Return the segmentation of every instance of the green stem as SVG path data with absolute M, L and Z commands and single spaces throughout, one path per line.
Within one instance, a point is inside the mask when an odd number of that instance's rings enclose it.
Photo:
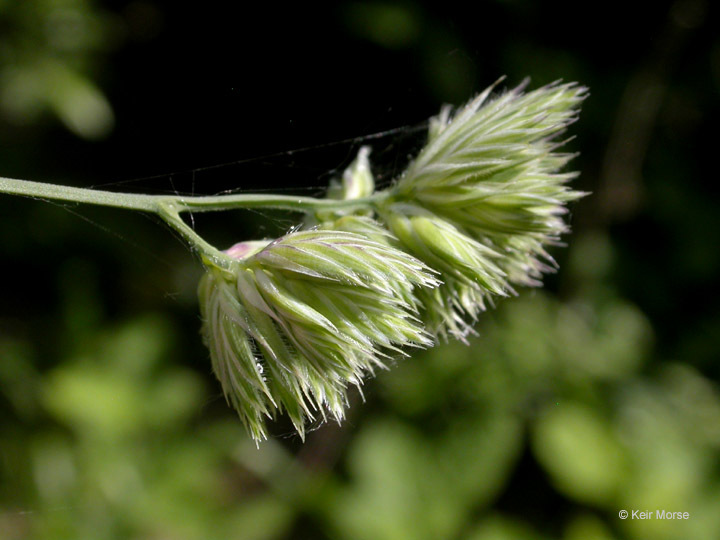
M 271 208 L 299 212 L 304 212 L 322 210 L 345 210 L 373 206 L 385 196 L 381 192 L 369 197 L 347 200 L 321 199 L 306 197 L 283 195 L 236 194 L 215 196 L 205 196 L 183 197 L 177 198 L 177 202 L 182 206 L 182 211 L 195 211 L 195 212 L 224 210 L 240 208 Z
M 20 180 L 0 177 L 0 193 L 10 194 L 70 202 L 84 203 L 158 213 L 162 204 L 174 204 L 178 212 L 191 211 L 197 212 L 247 208 L 270 208 L 301 212 L 321 210 L 331 210 L 360 208 L 374 205 L 383 195 L 379 193 L 367 198 L 347 200 L 319 199 L 315 198 L 285 195 L 262 194 L 233 194 L 213 196 L 179 196 L 128 194 Z
M 157 212 L 157 196 L 134 194 L 127 194 L 73 187 L 6 178 L 0 177 L 0 193 L 26 196 L 41 199 L 48 199 L 91 204 L 151 212 Z
M 382 192 L 366 198 L 349 200 L 320 199 L 285 195 L 233 194 L 214 196 L 180 196 L 129 194 L 59 185 L 0 177 L 0 193 L 69 202 L 83 203 L 155 213 L 182 236 L 194 249 L 198 251 L 206 264 L 211 264 L 223 270 L 231 270 L 238 262 L 204 240 L 183 220 L 180 214 L 187 211 L 202 212 L 246 208 L 270 208 L 301 212 L 375 207 L 377 203 L 387 196 Z
M 158 214 L 165 222 L 182 236 L 199 254 L 203 261 L 207 265 L 212 265 L 223 270 L 231 270 L 237 266 L 238 262 L 213 246 L 194 231 L 182 218 L 180 214 L 180 208 L 174 202 L 160 202 L 158 205 Z

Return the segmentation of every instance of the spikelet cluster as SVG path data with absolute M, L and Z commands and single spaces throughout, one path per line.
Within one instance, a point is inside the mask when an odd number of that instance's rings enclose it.
M 407 254 L 362 235 L 336 230 L 312 230 L 290 233 L 238 262 L 238 269 L 231 275 L 210 267 L 202 280 L 199 292 L 205 340 L 210 350 L 214 370 L 230 403 L 236 408 L 253 438 L 259 440 L 266 437 L 265 419 L 283 411 L 288 414 L 298 432 L 303 437 L 306 422 L 315 418 L 342 420 L 346 404 L 347 385 L 358 385 L 378 367 L 384 367 L 389 355 L 409 346 L 424 347 L 433 343 L 418 317 L 418 304 L 413 292 L 417 287 L 434 287 L 439 284 L 425 265 Z M 227 252 L 244 253 L 244 249 L 235 247 Z
M 545 249 L 569 229 L 563 218 L 567 203 L 585 195 L 566 186 L 577 173 L 561 171 L 573 155 L 560 152 L 558 138 L 577 117 L 579 107 L 586 95 L 586 89 L 577 85 L 555 83 L 524 94 L 523 85 L 490 100 L 491 87 L 453 114 L 446 108 L 431 122 L 427 144 L 395 185 L 380 212 L 383 220 L 405 249 L 441 273 L 443 287 L 421 293 L 428 328 L 435 334 L 463 339 L 480 313 L 495 297 L 513 294 L 515 286 L 538 286 L 543 273 L 551 271 L 555 263 Z

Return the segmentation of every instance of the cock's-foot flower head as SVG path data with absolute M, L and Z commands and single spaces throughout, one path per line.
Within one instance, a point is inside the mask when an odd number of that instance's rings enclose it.
M 403 174 L 388 190 L 376 192 L 366 147 L 328 192 L 328 200 L 359 201 L 353 205 L 324 206 L 306 219 L 306 225 L 317 224 L 316 229 L 293 233 L 273 242 L 238 244 L 225 253 L 237 262 L 219 270 L 210 263 L 200 288 L 205 334 L 216 373 L 227 396 L 256 440 L 266 437 L 265 420 L 285 410 L 302 437 L 308 419 L 343 419 L 348 385 L 357 384 L 406 346 L 428 346 L 436 336 L 465 340 L 479 314 L 498 297 L 510 295 L 518 285 L 539 285 L 543 274 L 552 270 L 554 263 L 545 249 L 569 229 L 564 219 L 565 204 L 584 195 L 566 186 L 575 173 L 560 172 L 572 156 L 558 151 L 558 138 L 575 118 L 586 91 L 574 84 L 554 84 L 524 94 L 522 86 L 490 99 L 491 87 L 454 114 L 447 108 L 431 121 L 428 143 Z
M 307 419 L 331 417 L 339 421 L 343 418 L 348 385 L 360 385 L 364 377 L 385 364 L 389 354 L 405 346 L 425 347 L 433 343 L 418 318 L 417 289 L 437 287 L 438 283 L 428 267 L 413 257 L 388 245 L 355 233 L 331 230 L 312 230 L 289 234 L 260 248 L 257 244 L 239 244 L 227 251 L 240 256 L 236 270 L 230 273 L 209 267 L 202 280 L 199 291 L 203 320 L 203 334 L 211 353 L 213 367 L 226 395 L 255 439 L 266 437 L 265 419 L 285 410 L 302 437 Z
M 454 114 L 447 108 L 431 121 L 428 143 L 389 192 L 380 210 L 381 218 L 400 241 L 400 246 L 440 272 L 444 286 L 421 294 L 426 322 L 433 332 L 463 338 L 478 314 L 494 296 L 512 294 L 514 285 L 539 286 L 542 274 L 553 269 L 554 262 L 546 252 L 546 246 L 555 243 L 568 229 L 563 217 L 566 212 L 565 204 L 585 195 L 565 185 L 577 174 L 559 172 L 573 156 L 558 151 L 557 139 L 576 118 L 579 107 L 586 95 L 586 89 L 574 84 L 553 84 L 524 94 L 524 85 L 491 99 L 492 86 Z

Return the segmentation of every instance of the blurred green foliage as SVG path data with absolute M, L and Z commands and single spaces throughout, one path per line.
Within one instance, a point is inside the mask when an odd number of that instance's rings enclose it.
M 98 57 L 110 47 L 117 33 L 111 18 L 97 10 L 89 0 L 25 0 L 21 2 L 0 1 L 0 75 L 0 108 L 5 119 L 20 125 L 36 122 L 41 112 L 50 111 L 78 136 L 93 139 L 108 135 L 114 124 L 113 111 L 106 97 L 89 76 L 98 61 Z
M 581 188 L 595 193 L 574 207 L 574 231 L 566 251 L 557 250 L 562 269 L 545 290 L 523 291 L 484 315 L 470 346 L 449 342 L 400 362 L 356 392 L 347 423 L 318 427 L 302 446 L 282 419 L 274 427 L 275 436 L 256 449 L 224 402 L 197 333 L 199 323 L 193 298 L 198 274 L 189 255 L 153 222 L 87 211 L 97 229 L 59 208 L 0 198 L 0 262 L 7 273 L 0 309 L 0 539 L 120 539 L 167 540 L 259 539 L 686 540 L 717 538 L 720 527 L 720 396 L 717 385 L 720 326 L 716 306 L 718 203 L 707 191 L 708 179 L 714 181 L 714 130 L 707 130 L 718 114 L 720 44 L 706 3 L 691 0 L 663 3 L 635 14 L 619 2 L 593 14 L 596 27 L 536 2 L 520 0 L 431 8 L 403 2 L 345 3 L 323 14 L 290 13 L 287 25 L 269 31 L 243 7 L 243 17 L 222 16 L 196 5 L 190 12 L 171 2 L 90 3 L 77 0 L 0 1 L 0 158 L 25 171 L 59 169 L 85 179 L 94 154 L 111 173 L 164 166 L 146 155 L 182 160 L 186 143 L 208 152 L 189 155 L 196 165 L 218 159 L 221 134 L 238 160 L 236 146 L 287 137 L 285 100 L 311 115 L 297 122 L 326 141 L 331 120 L 340 123 L 335 139 L 368 131 L 367 112 L 410 103 L 417 107 L 406 117 L 388 116 L 388 122 L 407 125 L 435 111 L 438 100 L 461 101 L 506 71 L 514 81 L 531 73 L 534 86 L 557 78 L 578 79 L 593 90 L 577 126 Z M 71 132 L 92 140 L 113 130 L 111 107 L 99 88 L 103 70 L 116 70 L 113 105 L 124 112 L 107 142 L 70 142 L 61 134 L 27 133 L 16 124 L 37 125 L 39 111 L 50 110 Z M 227 243 L 257 223 L 261 236 L 290 225 L 263 215 L 211 223 Z M 225 76 L 239 65 L 233 87 L 272 93 L 263 101 L 244 92 L 236 111 L 209 74 L 215 69 Z M 620 509 L 688 511 L 688 521 L 618 519 Z M 403 166 L 378 151 L 381 183 Z M 288 164 L 273 159 L 263 173 L 302 169 L 294 154 Z M 343 108 L 343 115 L 319 114 L 312 104 L 339 95 L 326 109 Z M 160 189 L 196 191 L 193 185 L 161 178 Z M 333 164 L 309 167 L 313 188 Z M 293 77 L 297 47 L 307 77 Z M 205 193 L 239 186 L 204 184 Z M 228 117 L 232 128 L 203 122 Z M 119 47 L 121 35 L 145 38 Z M 113 47 L 137 52 L 112 59 Z M 286 94 L 289 79 L 302 101 Z
M 168 315 L 142 315 L 119 326 L 77 337 L 71 355 L 43 374 L 34 367 L 32 344 L 3 339 L 0 386 L 16 420 L 3 424 L 2 510 L 0 524 L 6 538 L 176 538 L 181 539 L 284 538 L 307 518 L 322 537 L 354 539 L 454 538 L 493 539 L 552 538 L 496 508 L 525 452 L 529 452 L 568 509 L 552 519 L 561 538 L 589 540 L 614 538 L 651 539 L 710 538 L 720 527 L 720 483 L 714 473 L 720 440 L 720 395 L 710 382 L 687 365 L 665 364 L 644 375 L 642 369 L 652 348 L 652 328 L 638 308 L 602 289 L 604 277 L 584 277 L 583 285 L 589 292 L 561 301 L 541 291 L 502 303 L 469 347 L 453 342 L 407 359 L 369 385 L 372 404 L 354 406 L 355 419 L 341 428 L 324 427 L 308 443 L 311 451 L 320 451 L 327 431 L 329 445 L 338 445 L 337 434 L 343 435 L 342 468 L 319 468 L 303 447 L 295 454 L 277 439 L 255 448 L 232 417 L 208 417 L 203 408 L 214 393 L 199 374 L 172 361 L 172 348 L 177 336 Z M 620 508 L 690 510 L 691 521 L 618 521 L 613 516 Z M 580 237 L 574 240 L 570 258 L 608 252 L 606 242 Z

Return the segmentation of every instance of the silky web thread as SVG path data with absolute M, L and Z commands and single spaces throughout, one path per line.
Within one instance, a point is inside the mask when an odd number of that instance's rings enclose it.
M 187 170 L 94 184 L 87 187 L 91 189 L 133 185 L 152 180 L 166 179 L 170 189 L 143 187 L 142 191 L 160 194 L 171 194 L 180 198 L 195 195 L 197 186 L 202 184 L 199 173 L 223 169 L 245 164 L 260 163 L 275 167 L 279 163 L 271 161 L 275 158 L 291 156 L 348 144 L 348 151 L 343 163 L 350 163 L 362 144 L 392 136 L 405 137 L 426 132 L 429 123 L 425 121 L 418 124 L 404 126 L 360 136 L 252 157 L 235 160 Z M 111 234 L 133 248 L 138 250 L 167 265 L 169 264 L 153 252 L 118 232 L 110 229 L 84 215 L 75 209 L 79 205 L 51 202 L 103 231 Z M 284 188 L 278 187 L 263 189 L 237 187 L 219 191 L 215 195 L 243 193 L 303 192 L 323 196 L 328 186 L 328 182 L 316 185 Z M 392 163 L 379 168 L 376 177 L 377 188 L 381 189 L 388 186 L 407 164 L 409 156 L 399 155 L 396 151 Z M 294 220 L 279 218 L 268 211 L 259 209 L 243 209 L 257 214 L 280 225 L 284 230 L 290 230 L 295 224 Z M 174 179 L 186 175 L 190 177 L 190 192 L 177 189 Z M 319 175 L 320 178 L 340 178 L 343 168 L 339 166 Z M 393 141 L 386 148 L 376 149 L 378 155 L 388 154 L 394 147 Z M 193 211 L 188 211 L 191 226 L 195 229 L 195 220 Z M 423 141 L 418 141 L 415 150 L 419 151 Z M 296 168 L 294 164 L 282 165 L 288 169 Z M 185 241 L 172 231 L 174 235 L 185 245 Z M 154 216 L 144 216 L 158 223 Z

